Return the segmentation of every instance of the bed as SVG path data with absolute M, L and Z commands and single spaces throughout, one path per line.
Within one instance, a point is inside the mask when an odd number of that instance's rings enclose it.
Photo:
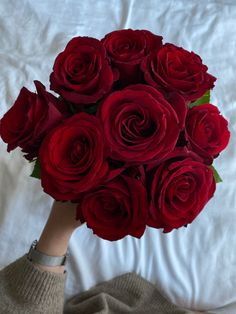
M 128 272 L 135 272 L 155 284 L 169 300 L 180 306 L 210 313 L 236 313 L 236 153 L 236 33 L 236 0 L 144 0 L 89 0 L 85 1 L 67 0 L 43 0 L 39 1 L 27 0 L 0 0 L 0 117 L 4 114 L 13 103 L 23 85 L 34 91 L 33 80 L 37 79 L 48 84 L 48 79 L 54 59 L 72 36 L 85 35 L 102 38 L 104 34 L 115 29 L 127 28 L 148 29 L 163 36 L 165 42 L 172 42 L 200 54 L 212 74 L 218 78 L 212 97 L 212 103 L 217 105 L 228 120 L 232 138 L 228 147 L 215 162 L 215 166 L 223 179 L 223 183 L 219 183 L 214 197 L 208 204 L 205 209 L 190 226 L 165 234 L 158 230 L 147 228 L 143 237 L 139 240 L 129 236 L 117 242 L 108 242 L 97 237 L 85 226 L 80 227 L 72 236 L 69 249 L 68 276 L 65 293 L 66 299 L 77 293 L 85 290 L 100 282 Z M 49 213 L 52 199 L 43 193 L 39 181 L 29 177 L 33 165 L 28 163 L 21 157 L 21 152 L 16 150 L 9 155 L 6 151 L 6 146 L 1 140 L 0 147 L 0 269 L 25 253 L 34 239 L 38 238 Z

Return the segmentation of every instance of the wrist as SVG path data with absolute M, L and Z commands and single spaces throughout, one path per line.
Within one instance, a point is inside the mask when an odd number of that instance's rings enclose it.
M 80 224 L 80 222 L 75 220 L 75 210 L 76 204 L 66 203 L 54 202 L 52 209 L 47 222 L 44 228 L 37 244 L 37 251 L 42 254 L 51 257 L 63 257 L 67 252 L 70 238 L 73 232 Z M 37 259 L 36 257 L 34 264 L 38 267 L 44 270 L 56 272 L 64 272 L 64 266 L 47 266 L 41 263 L 37 263 Z
M 33 242 L 27 255 L 28 260 L 32 262 L 36 267 L 47 271 L 61 273 L 65 272 L 65 270 L 64 266 L 66 262 L 68 254 L 57 256 L 50 255 L 46 254 L 38 249 L 38 242 L 37 240 L 33 241 Z
M 49 225 L 46 225 L 41 235 L 37 245 L 37 250 L 45 254 L 52 256 L 60 256 L 65 255 L 68 249 L 69 242 L 72 232 L 73 231 L 57 230 L 52 226 L 52 228 L 51 229 Z
M 49 217 L 47 222 L 43 230 L 37 245 L 37 249 L 41 252 L 48 255 L 55 256 L 60 256 L 64 255 L 67 251 L 69 243 L 70 238 L 75 228 L 68 223 L 59 215 L 57 210 L 54 206 Z

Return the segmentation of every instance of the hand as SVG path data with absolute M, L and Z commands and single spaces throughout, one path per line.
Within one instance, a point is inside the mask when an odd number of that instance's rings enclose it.
M 80 221 L 75 219 L 76 215 L 76 210 L 77 204 L 69 202 L 60 202 L 54 201 L 49 217 L 37 245 L 37 250 L 45 254 L 53 256 L 63 256 L 67 251 L 69 240 L 74 230 L 81 225 Z M 44 270 L 56 272 L 64 272 L 64 266 L 60 266 L 54 267 L 48 266 L 36 265 Z
M 54 201 L 53 205 L 52 206 L 51 213 L 49 218 L 52 220 L 52 224 L 55 226 L 56 225 L 60 226 L 60 229 L 64 230 L 66 232 L 70 232 L 72 233 L 75 229 L 81 225 L 80 221 L 75 219 L 76 217 L 76 208 L 78 204 L 73 203 L 69 202 L 62 202 Z

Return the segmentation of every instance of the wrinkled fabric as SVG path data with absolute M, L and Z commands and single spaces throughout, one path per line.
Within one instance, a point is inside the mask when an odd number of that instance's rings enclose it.
M 236 312 L 236 256 L 235 252 L 236 242 L 235 224 L 236 220 L 236 196 L 235 191 L 236 161 L 236 101 L 235 76 L 236 60 L 235 56 L 236 46 L 235 28 L 236 14 L 236 4 L 234 0 L 183 0 L 173 1 L 149 0 L 145 1 L 131 0 L 89 1 L 61 0 L 23 1 L 1 0 L 0 5 L 0 116 L 4 114 L 14 102 L 22 86 L 34 91 L 33 79 L 40 80 L 49 88 L 49 78 L 55 58 L 73 36 L 89 36 L 103 38 L 106 33 L 120 28 L 147 29 L 163 37 L 163 42 L 171 42 L 199 54 L 213 76 L 218 78 L 212 96 L 211 103 L 217 105 L 224 116 L 228 119 L 231 136 L 229 146 L 214 163 L 223 180 L 218 186 L 215 195 L 195 221 L 188 227 L 164 235 L 158 230 L 147 228 L 144 235 L 140 240 L 129 237 L 116 242 L 110 242 L 97 238 L 85 225 L 76 231 L 70 240 L 70 254 L 68 266 L 68 279 L 66 287 L 66 299 L 93 286 L 97 283 L 128 272 L 135 272 L 158 286 L 168 299 L 179 306 L 201 310 L 208 310 L 212 313 L 223 313 L 232 314 Z M 6 153 L 6 144 L 0 142 L 0 268 L 24 254 L 34 239 L 38 238 L 49 213 L 52 200 L 43 193 L 39 181 L 29 177 L 33 166 L 22 158 L 20 151 Z

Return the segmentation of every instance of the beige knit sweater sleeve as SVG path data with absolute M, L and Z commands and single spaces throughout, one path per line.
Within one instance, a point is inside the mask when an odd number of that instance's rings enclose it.
M 64 289 L 66 278 L 66 273 L 62 274 L 53 273 L 41 270 L 33 265 L 25 255 L 12 263 L 2 270 L 0 272 L 0 314 L 6 314 L 10 313 L 19 314 L 58 314 L 63 312 L 64 294 Z
M 149 282 L 134 273 L 128 273 L 106 282 L 102 283 L 95 287 L 74 297 L 68 302 L 64 308 L 64 313 L 69 314 L 77 314 L 81 313 L 86 314 L 115 314 L 113 313 L 128 314 L 132 313 L 139 314 L 154 314 L 158 313 L 165 314 L 185 314 L 194 312 L 179 308 L 170 302 L 160 294 L 157 288 Z M 63 313 L 64 293 L 64 289 L 66 278 L 66 274 L 57 274 L 41 270 L 34 266 L 25 256 L 20 258 L 0 271 L 0 314 L 59 314 Z

